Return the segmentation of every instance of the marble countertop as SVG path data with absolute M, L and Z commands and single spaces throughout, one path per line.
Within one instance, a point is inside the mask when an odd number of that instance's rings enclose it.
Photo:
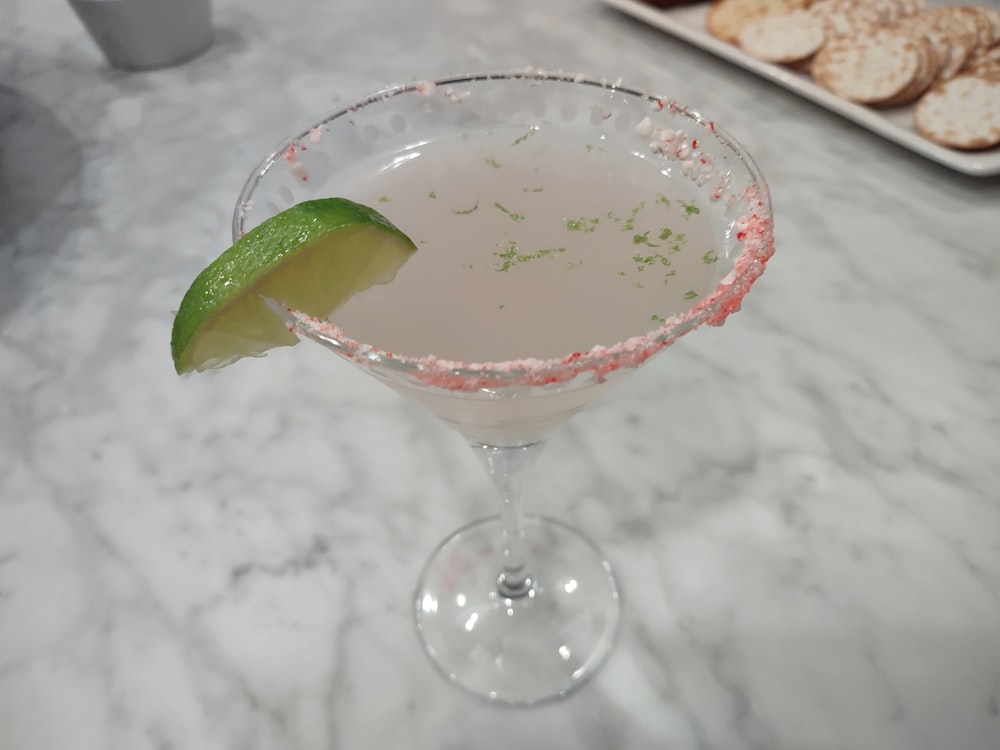
M 0 750 L 561 749 L 996 750 L 1000 745 L 1000 182 L 953 173 L 691 47 L 589 0 L 289 1 L 215 0 L 216 44 L 181 68 L 135 75 L 111 70 L 62 0 L 12 0 L 0 32 Z M 553 435 L 528 488 L 528 508 L 572 522 L 599 542 L 622 578 L 624 618 L 616 649 L 596 678 L 565 700 L 530 709 L 505 709 L 471 698 L 440 678 L 416 642 L 408 601 L 417 572 L 433 546 L 458 525 L 494 510 L 489 480 L 456 433 L 325 350 L 304 344 L 231 371 L 194 378 L 175 377 L 168 350 L 172 313 L 193 274 L 229 243 L 230 213 L 242 181 L 263 154 L 316 115 L 390 83 L 456 72 L 530 66 L 593 72 L 673 96 L 723 122 L 754 154 L 770 183 L 776 212 L 777 255 L 739 313 L 724 326 L 688 337 Z

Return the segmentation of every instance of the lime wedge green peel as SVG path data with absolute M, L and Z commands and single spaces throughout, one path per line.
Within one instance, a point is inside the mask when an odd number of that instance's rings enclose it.
M 269 300 L 324 319 L 353 295 L 373 285 L 390 281 L 416 249 L 414 242 L 374 209 L 342 198 L 329 198 L 300 203 L 261 223 L 222 254 L 198 275 L 184 296 L 174 322 L 171 345 L 174 366 L 179 374 L 225 366 L 243 357 L 259 355 L 274 347 L 294 345 L 298 340 L 280 316 L 269 307 Z

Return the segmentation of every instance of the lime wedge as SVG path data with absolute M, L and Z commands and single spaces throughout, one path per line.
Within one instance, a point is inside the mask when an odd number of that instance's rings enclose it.
M 243 357 L 259 355 L 274 347 L 293 345 L 299 340 L 268 304 L 268 299 L 318 317 L 326 317 L 354 294 L 373 285 L 390 281 L 416 249 L 415 244 L 376 210 L 342 198 L 327 198 L 298 204 L 260 224 L 222 254 L 198 275 L 184 296 L 174 322 L 171 345 L 175 369 L 179 373 L 222 367 Z

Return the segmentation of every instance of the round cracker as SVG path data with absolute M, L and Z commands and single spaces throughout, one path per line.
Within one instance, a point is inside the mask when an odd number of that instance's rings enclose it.
M 792 9 L 787 0 L 718 0 L 709 7 L 706 16 L 706 27 L 713 36 L 731 43 L 737 43 L 740 32 L 749 24 L 766 16 L 787 13 Z
M 989 46 L 1000 44 L 1000 10 L 994 8 L 980 7 L 979 11 L 986 17 L 990 24 L 991 28 L 991 41 Z
M 988 48 L 993 44 L 993 28 L 989 17 L 984 13 L 982 8 L 973 6 L 958 6 L 950 9 L 952 14 L 958 18 L 968 28 L 970 32 L 975 34 L 977 39 L 977 50 Z
M 912 12 L 903 4 L 902 0 L 874 0 L 874 5 L 883 24 L 890 24 L 895 21 L 910 14 Z
M 951 58 L 951 44 L 945 32 L 938 27 L 932 16 L 921 12 L 917 12 L 899 19 L 892 24 L 892 28 L 903 29 L 921 35 L 927 39 L 932 46 L 935 60 L 934 64 L 938 74 Z
M 975 75 L 986 80 L 1000 83 L 1000 67 L 992 68 L 979 71 Z
M 1000 46 L 996 46 L 989 50 L 981 51 L 971 58 L 964 69 L 962 74 L 969 74 L 996 81 L 1000 80 Z
M 989 148 L 1000 144 L 1000 82 L 973 75 L 961 75 L 938 84 L 922 97 L 916 107 L 914 114 L 915 127 L 923 136 L 939 144 L 957 149 L 974 150 Z
M 884 29 L 875 33 L 830 40 L 816 56 L 811 69 L 813 77 L 820 85 L 845 99 L 866 104 L 883 102 L 899 95 L 912 83 L 919 73 L 920 65 L 919 44 L 907 34 Z
M 877 7 L 862 0 L 822 0 L 810 8 L 810 12 L 820 18 L 827 38 L 832 38 L 842 36 L 851 36 L 870 32 L 882 25 L 881 15 Z
M 939 79 L 948 79 L 958 74 L 966 64 L 968 60 L 975 51 L 976 47 L 975 37 L 966 33 L 956 33 L 950 30 L 944 30 L 945 38 L 949 41 L 950 51 L 949 59 L 942 65 L 939 75 Z
M 901 8 L 901 17 L 912 15 L 918 13 L 926 8 L 926 0 L 898 0 Z
M 951 46 L 950 60 L 942 67 L 939 77 L 945 79 L 956 75 L 964 66 L 966 61 L 980 46 L 978 27 L 976 20 L 977 16 L 966 12 L 966 8 L 949 6 L 930 8 L 924 12 L 945 35 Z
M 962 72 L 974 73 L 978 73 L 983 70 L 990 70 L 994 68 L 1000 67 L 1000 46 L 996 46 L 989 49 L 979 51 L 970 56 Z
M 910 84 L 893 97 L 880 102 L 872 102 L 873 106 L 886 107 L 900 106 L 911 103 L 920 97 L 934 82 L 938 73 L 937 59 L 933 47 L 923 34 L 914 36 L 914 40 L 917 44 L 918 70 Z
M 808 12 L 799 10 L 788 14 L 770 16 L 757 20 L 743 29 L 738 38 L 739 45 L 750 56 L 764 61 L 787 64 L 794 64 L 810 58 L 825 44 L 825 35 L 821 20 Z

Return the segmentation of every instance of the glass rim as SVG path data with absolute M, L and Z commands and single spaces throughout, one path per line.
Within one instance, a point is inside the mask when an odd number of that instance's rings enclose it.
M 445 76 L 434 79 L 416 80 L 384 88 L 327 113 L 297 134 L 286 139 L 256 166 L 241 190 L 233 213 L 232 228 L 234 242 L 243 236 L 246 213 L 257 185 L 290 147 L 308 138 L 310 133 L 359 110 L 405 94 L 423 95 L 428 88 L 494 81 L 523 81 L 588 86 L 648 101 L 653 111 L 666 109 L 709 132 L 739 160 L 750 175 L 750 185 L 741 197 L 757 206 L 742 232 L 743 250 L 735 257 L 732 271 L 718 281 L 714 290 L 689 309 L 666 318 L 657 328 L 610 345 L 596 345 L 589 350 L 546 359 L 530 358 L 491 362 L 465 363 L 432 355 L 410 356 L 395 354 L 355 340 L 331 322 L 288 310 L 287 321 L 301 334 L 325 344 L 342 355 L 389 377 L 403 376 L 426 385 L 457 391 L 476 391 L 518 386 L 537 386 L 563 384 L 589 372 L 599 380 L 616 370 L 638 366 L 701 324 L 721 325 L 730 314 L 739 310 L 743 298 L 763 271 L 774 250 L 772 211 L 768 186 L 759 167 L 741 144 L 711 120 L 676 101 L 601 78 L 529 68 L 517 70 Z

